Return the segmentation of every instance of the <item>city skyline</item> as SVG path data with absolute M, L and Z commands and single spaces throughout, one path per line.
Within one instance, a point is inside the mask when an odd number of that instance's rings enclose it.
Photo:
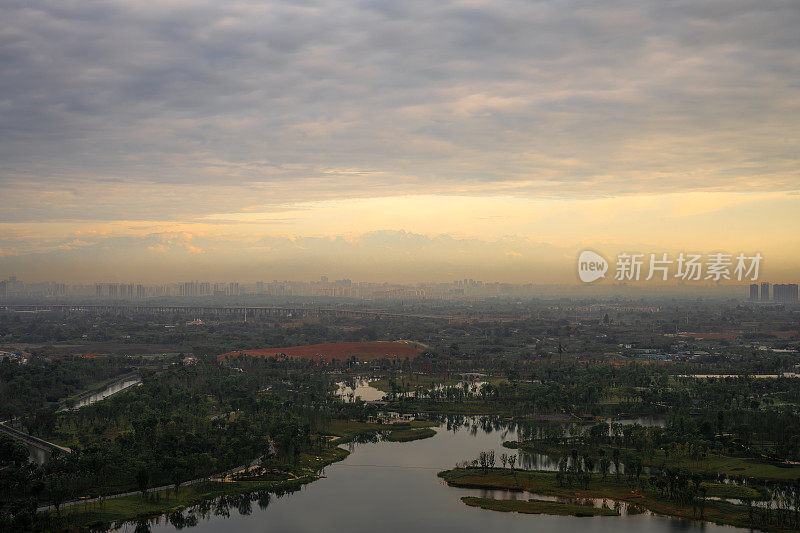
M 369 300 L 376 299 L 431 299 L 444 300 L 477 299 L 497 297 L 506 298 L 606 298 L 629 297 L 636 298 L 657 296 L 731 298 L 766 303 L 792 303 L 798 301 L 798 283 L 793 283 L 694 283 L 664 284 L 651 286 L 646 284 L 619 282 L 604 285 L 578 284 L 569 285 L 547 284 L 516 284 L 470 279 L 453 280 L 446 282 L 422 282 L 414 284 L 363 281 L 347 279 L 331 279 L 323 275 L 318 280 L 226 281 L 189 280 L 158 283 L 96 281 L 88 284 L 75 284 L 51 281 L 39 282 L 26 282 L 13 276 L 6 280 L 0 280 L 0 300 L 7 301 L 23 300 L 43 302 L 51 299 L 94 298 L 101 300 L 140 301 L 155 299 L 183 298 L 198 299 L 237 297 L 327 297 Z

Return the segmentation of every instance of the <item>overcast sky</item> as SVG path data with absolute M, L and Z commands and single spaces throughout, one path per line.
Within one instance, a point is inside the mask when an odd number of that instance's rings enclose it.
M 443 280 L 465 276 L 517 282 L 574 281 L 574 258 L 585 246 L 612 254 L 620 250 L 764 253 L 767 278 L 800 279 L 800 6 L 797 1 L 512 1 L 184 1 L 0 0 L 0 276 L 71 281 L 314 278 L 321 276 L 393 281 Z

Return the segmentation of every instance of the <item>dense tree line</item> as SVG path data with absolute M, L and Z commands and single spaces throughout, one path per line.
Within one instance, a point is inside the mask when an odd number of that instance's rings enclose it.
M 328 375 L 304 371 L 305 362 L 250 359 L 237 361 L 238 366 L 218 362 L 215 357 L 202 359 L 194 364 L 177 364 L 163 371 L 144 375 L 142 385 L 79 410 L 59 413 L 49 425 L 38 427 L 37 436 L 71 446 L 74 453 L 57 455 L 41 466 L 30 464 L 18 445 L 10 447 L 0 440 L 0 491 L 5 495 L 0 512 L 0 526 L 27 524 L 34 520 L 36 506 L 47 502 L 56 506 L 75 497 L 139 490 L 205 477 L 243 465 L 261 457 L 270 464 L 290 468 L 302 453 L 321 449 L 328 442 L 314 437 L 324 430 L 333 416 L 367 416 L 363 403 L 345 404 L 331 396 L 333 386 Z
M 60 357 L 49 361 L 34 359 L 27 365 L 19 364 L 8 359 L 0 360 L 0 421 L 24 415 L 32 416 L 38 412 L 38 416 L 49 417 L 59 401 L 83 391 L 96 384 L 130 372 L 136 368 L 132 361 L 120 358 L 99 358 L 95 360 L 70 357 Z

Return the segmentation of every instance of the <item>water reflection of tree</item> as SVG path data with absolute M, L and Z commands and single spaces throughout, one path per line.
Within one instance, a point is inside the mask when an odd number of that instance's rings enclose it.
M 267 491 L 263 491 L 257 494 L 257 502 L 260 510 L 266 510 L 270 503 L 271 499 L 270 493 Z
M 261 511 L 265 511 L 269 506 L 274 496 L 279 498 L 285 495 L 294 493 L 298 489 L 286 489 L 280 488 L 273 491 L 267 490 L 261 490 L 243 494 L 224 496 L 211 500 L 204 501 L 186 510 L 173 512 L 163 518 L 177 530 L 197 526 L 201 520 L 207 520 L 213 516 L 230 517 L 231 509 L 235 509 L 240 515 L 245 516 L 252 514 L 254 501 Z M 150 531 L 150 522 L 157 523 L 161 520 L 159 516 L 149 521 L 136 522 L 135 531 Z M 116 524 L 116 529 L 122 528 L 123 524 Z

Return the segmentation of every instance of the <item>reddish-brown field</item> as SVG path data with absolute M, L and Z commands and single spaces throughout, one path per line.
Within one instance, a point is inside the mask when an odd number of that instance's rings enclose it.
M 402 358 L 408 357 L 413 358 L 420 354 L 423 350 L 413 345 L 400 342 L 342 342 L 279 348 L 272 348 L 236 351 L 220 355 L 220 360 L 241 355 L 260 357 L 279 357 L 283 355 L 289 357 L 331 361 L 335 359 L 342 360 L 354 356 L 360 360 L 366 360 L 395 357 Z

